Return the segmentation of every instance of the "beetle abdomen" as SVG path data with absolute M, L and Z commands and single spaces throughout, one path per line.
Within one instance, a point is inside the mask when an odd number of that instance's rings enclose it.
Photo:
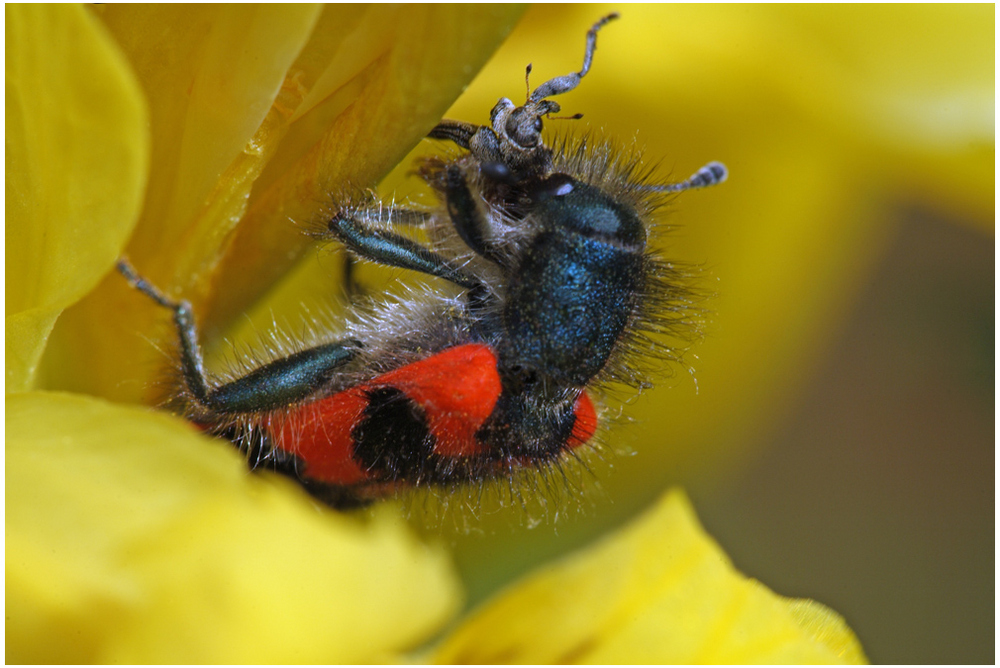
M 295 455 L 302 464 L 298 474 L 311 480 L 338 485 L 349 485 L 406 480 L 446 481 L 453 473 L 464 479 L 470 474 L 487 477 L 512 463 L 478 432 L 493 412 L 502 392 L 496 353 L 487 345 L 475 343 L 456 346 L 381 375 L 365 383 L 296 408 L 271 423 L 280 425 L 273 435 L 273 447 Z M 574 407 L 575 425 L 565 443 L 548 445 L 555 448 L 575 448 L 589 440 L 596 429 L 596 413 L 590 399 L 582 392 Z

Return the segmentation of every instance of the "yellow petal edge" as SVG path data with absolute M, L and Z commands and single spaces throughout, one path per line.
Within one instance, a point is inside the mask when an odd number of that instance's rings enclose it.
M 271 475 L 252 475 L 225 444 L 207 439 L 179 420 L 151 410 L 118 406 L 97 399 L 58 393 L 26 392 L 6 397 L 6 662 L 11 663 L 288 663 L 385 661 L 425 641 L 450 618 L 459 604 L 459 588 L 446 555 L 419 542 L 398 520 L 383 512 L 368 522 L 321 510 L 290 482 Z
M 87 294 L 110 268 L 124 246 L 136 222 L 146 182 L 149 156 L 148 116 L 144 98 L 123 56 L 101 26 L 79 5 L 20 5 L 6 7 L 5 89 L 6 301 L 5 387 L 8 392 L 31 388 L 38 361 L 60 311 Z
M 441 663 L 637 663 L 862 663 L 867 661 L 858 640 L 840 616 L 816 602 L 783 598 L 737 572 L 726 555 L 701 528 L 684 493 L 676 490 L 666 493 L 651 510 L 623 530 L 586 551 L 526 578 L 473 614 L 434 650 L 430 660 Z

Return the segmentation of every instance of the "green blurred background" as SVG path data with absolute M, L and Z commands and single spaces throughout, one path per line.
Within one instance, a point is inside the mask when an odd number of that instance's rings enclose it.
M 566 115 L 583 112 L 583 121 L 549 121 L 549 131 L 598 133 L 641 147 L 664 179 L 682 180 L 709 159 L 725 161 L 731 180 L 719 188 L 686 194 L 669 205 L 663 219 L 674 229 L 659 242 L 666 256 L 702 266 L 702 286 L 713 293 L 705 341 L 688 357 L 696 382 L 682 370 L 625 407 L 632 424 L 619 424 L 607 438 L 613 450 L 631 451 L 594 472 L 603 490 L 577 512 L 561 512 L 557 522 L 525 522 L 520 508 L 498 511 L 447 532 L 474 605 L 522 573 L 586 543 L 635 515 L 670 485 L 687 488 L 705 525 L 741 570 L 784 595 L 818 599 L 846 616 L 874 663 L 991 663 L 994 659 L 994 412 L 994 129 L 993 6 L 966 6 L 545 6 L 530 8 L 513 34 L 447 116 L 482 123 L 499 95 L 522 101 L 524 66 L 533 62 L 532 85 L 580 67 L 584 32 L 599 16 L 617 9 L 623 17 L 601 31 L 593 68 L 578 90 L 558 98 Z M 380 188 L 385 193 L 420 198 L 407 161 Z M 413 155 L 441 149 L 427 141 Z

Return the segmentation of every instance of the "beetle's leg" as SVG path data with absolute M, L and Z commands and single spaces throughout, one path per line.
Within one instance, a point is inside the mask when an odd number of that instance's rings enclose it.
M 365 210 L 365 221 L 376 221 L 401 227 L 423 228 L 432 217 L 431 213 L 410 209 L 383 208 L 379 207 Z M 353 302 L 359 297 L 364 295 L 366 291 L 356 278 L 356 272 L 357 266 L 355 257 L 350 253 L 345 253 L 343 268 L 343 286 L 348 301 Z
M 307 398 L 313 394 L 332 378 L 335 371 L 349 362 L 357 353 L 362 344 L 353 338 L 307 349 L 263 365 L 244 376 L 216 388 L 209 393 L 207 405 L 222 413 L 240 413 L 264 411 L 284 407 Z
M 441 184 L 452 224 L 465 244 L 476 253 L 500 265 L 502 260 L 487 246 L 486 237 L 488 230 L 488 224 L 476 198 L 470 190 L 462 170 L 455 165 L 449 165 L 446 169 Z
M 173 318 L 180 342 L 182 367 L 184 378 L 189 390 L 199 402 L 207 404 L 210 391 L 205 377 L 203 359 L 190 303 L 185 300 L 175 301 L 169 298 L 136 272 L 128 260 L 123 257 L 117 263 L 117 269 L 128 281 L 131 285 L 164 307 L 173 311 Z
M 331 234 L 360 256 L 381 264 L 420 272 L 443 278 L 466 289 L 475 290 L 483 288 L 482 282 L 477 278 L 455 267 L 444 257 L 422 246 L 411 239 L 393 232 L 373 227 L 356 212 L 340 212 L 331 219 L 328 228 Z
M 271 362 L 234 381 L 215 388 L 210 387 L 205 375 L 203 359 L 193 313 L 189 302 L 172 300 L 136 272 L 127 259 L 121 258 L 117 265 L 118 271 L 136 288 L 164 307 L 172 311 L 180 342 L 182 370 L 187 387 L 198 403 L 219 413 L 239 413 L 263 411 L 283 407 L 308 397 L 332 377 L 334 371 L 352 359 L 362 344 L 354 339 L 317 346 Z
M 359 297 L 365 294 L 365 291 L 358 281 L 355 274 L 356 266 L 356 261 L 352 253 L 346 252 L 343 259 L 343 287 L 347 300 L 352 303 Z
M 691 189 L 713 186 L 726 181 L 728 174 L 728 170 L 722 163 L 713 161 L 704 166 L 688 179 L 678 183 L 644 187 L 641 189 L 659 192 L 680 192 Z
M 420 228 L 425 226 L 432 219 L 432 214 L 424 211 L 391 207 L 376 206 L 355 211 L 355 215 L 362 217 L 366 223 L 376 223 L 398 227 L 409 227 Z

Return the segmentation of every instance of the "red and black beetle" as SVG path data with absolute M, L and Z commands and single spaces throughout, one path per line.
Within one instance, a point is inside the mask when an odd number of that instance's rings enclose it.
M 428 136 L 453 142 L 467 151 L 455 159 L 425 159 L 419 173 L 439 195 L 440 207 L 427 211 L 380 207 L 343 207 L 325 223 L 321 236 L 343 244 L 358 259 L 439 277 L 452 286 L 446 293 L 425 287 L 395 301 L 357 300 L 353 314 L 338 332 L 324 333 L 319 344 L 288 351 L 239 377 L 218 381 L 205 375 L 194 316 L 187 301 L 170 299 L 144 279 L 123 258 L 118 268 L 135 287 L 172 311 L 180 342 L 178 411 L 208 431 L 231 440 L 248 455 L 252 466 L 276 470 L 296 478 L 316 497 L 338 508 L 362 505 L 400 487 L 447 486 L 504 477 L 521 468 L 557 465 L 594 435 L 599 419 L 589 391 L 607 381 L 641 383 L 635 358 L 650 354 L 649 332 L 682 333 L 689 325 L 691 299 L 684 273 L 647 250 L 647 227 L 661 195 L 723 182 L 727 170 L 712 162 L 683 183 L 653 184 L 639 176 L 639 159 L 623 159 L 611 147 L 568 141 L 554 148 L 541 141 L 542 119 L 560 108 L 550 97 L 573 90 L 590 69 L 598 30 L 617 15 L 611 14 L 588 31 L 582 70 L 542 83 L 520 108 L 504 97 L 493 108 L 489 127 L 444 120 Z M 401 231 L 420 227 L 431 241 L 423 245 Z

